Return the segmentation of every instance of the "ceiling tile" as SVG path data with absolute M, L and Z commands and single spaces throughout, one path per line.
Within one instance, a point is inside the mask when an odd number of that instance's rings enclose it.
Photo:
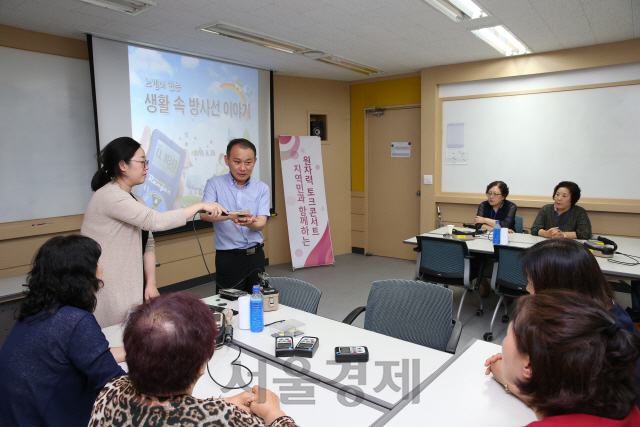
M 625 40 L 633 38 L 633 26 L 630 22 L 625 24 L 615 20 L 608 21 L 602 21 L 592 22 L 591 25 L 593 33 L 598 43 L 607 43 L 617 41 Z
M 546 22 L 548 26 L 555 35 L 559 37 L 562 37 L 573 34 L 585 34 L 591 32 L 591 26 L 586 18 L 587 17 L 577 17 L 570 20 L 560 20 L 548 21 Z
M 580 0 L 586 15 L 590 22 L 592 23 L 600 21 L 617 21 L 621 23 L 632 23 L 632 10 L 630 0 Z
M 579 0 L 529 0 L 540 16 L 547 21 L 552 20 L 559 20 L 570 19 L 575 16 L 586 17 L 581 4 Z
M 564 48 L 573 48 L 585 46 L 593 45 L 597 44 L 595 37 L 591 31 L 585 33 L 579 34 L 572 34 L 566 35 L 560 38 L 560 40 Z

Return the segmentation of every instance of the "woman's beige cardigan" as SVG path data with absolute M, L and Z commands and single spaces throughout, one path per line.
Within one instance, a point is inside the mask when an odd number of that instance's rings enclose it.
M 95 192 L 90 201 L 86 211 L 80 233 L 92 238 L 100 244 L 102 251 L 100 259 L 103 269 L 103 277 L 104 287 L 97 293 L 97 305 L 94 315 L 102 328 L 123 322 L 131 307 L 143 301 L 143 259 L 141 230 L 161 231 L 185 225 L 186 221 L 184 210 L 179 209 L 161 213 L 147 207 L 139 196 L 135 200 L 115 182 L 110 182 Z M 145 251 L 155 251 L 155 246 L 153 236 L 150 232 Z

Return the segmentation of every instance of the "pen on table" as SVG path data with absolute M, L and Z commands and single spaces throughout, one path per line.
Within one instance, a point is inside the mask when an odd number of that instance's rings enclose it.
M 32 224 L 32 226 L 50 225 L 54 224 L 50 222 L 46 223 L 44 223 Z

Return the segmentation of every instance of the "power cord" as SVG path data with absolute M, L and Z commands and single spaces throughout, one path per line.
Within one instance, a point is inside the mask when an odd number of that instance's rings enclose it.
M 608 261 L 609 262 L 616 264 L 627 266 L 632 266 L 639 265 L 640 263 L 639 256 L 637 256 L 616 252 L 616 254 L 624 256 L 630 259 L 635 262 L 628 262 L 617 260 L 612 259 L 614 258 L 609 258 Z
M 250 375 L 249 381 L 245 384 L 240 386 L 232 387 L 225 386 L 217 382 L 213 377 L 210 372 L 209 363 L 207 363 L 207 371 L 209 376 L 213 382 L 221 388 L 230 390 L 235 389 L 243 389 L 251 384 L 253 380 L 253 374 L 251 370 L 246 366 L 239 363 L 234 363 L 238 360 L 242 353 L 241 347 L 238 347 L 239 352 L 238 355 L 231 363 L 232 366 L 238 366 L 245 369 Z
M 197 212 L 192 218 L 193 230 L 197 240 L 203 260 L 205 266 L 208 274 L 211 280 L 211 281 L 215 283 L 217 288 L 217 281 L 213 277 L 208 267 L 198 235 L 196 230 L 195 223 L 195 219 L 196 215 L 201 212 Z M 262 272 L 262 268 L 256 268 L 251 271 L 244 277 L 240 281 L 230 288 L 225 289 L 237 289 L 237 286 L 241 284 L 247 277 L 256 271 Z

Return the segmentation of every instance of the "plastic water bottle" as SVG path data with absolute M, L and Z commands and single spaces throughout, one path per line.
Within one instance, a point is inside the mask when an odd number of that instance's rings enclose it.
M 493 244 L 496 245 L 500 244 L 501 230 L 500 221 L 496 221 L 494 226 L 493 235 Z
M 250 328 L 252 332 L 262 332 L 264 328 L 263 296 L 260 292 L 260 287 L 256 285 L 253 288 L 253 292 L 251 296 L 250 303 Z

